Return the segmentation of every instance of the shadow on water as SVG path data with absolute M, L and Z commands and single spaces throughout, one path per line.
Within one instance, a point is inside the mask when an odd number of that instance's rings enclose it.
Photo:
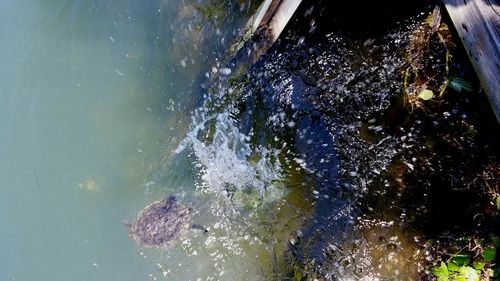
M 495 150 L 496 134 L 476 139 L 472 146 L 466 147 L 467 140 L 459 135 L 468 133 L 466 129 L 495 127 L 490 111 L 460 120 L 486 103 L 483 95 L 478 98 L 455 96 L 427 106 L 437 113 L 411 112 L 404 107 L 401 95 L 403 91 L 402 78 L 408 63 L 405 52 L 417 29 L 431 9 L 430 2 L 412 1 L 410 6 L 396 1 L 383 1 L 359 7 L 352 3 L 312 3 L 305 1 L 282 37 L 261 60 L 238 82 L 244 86 L 231 99 L 236 105 L 231 114 L 244 134 L 250 135 L 255 146 L 272 144 L 276 147 L 286 143 L 287 150 L 282 159 L 283 166 L 293 161 L 303 172 L 306 183 L 301 192 L 314 198 L 314 212 L 290 241 L 287 256 L 287 277 L 296 280 L 323 278 L 330 280 L 349 280 L 353 278 L 365 280 L 416 280 L 423 269 L 421 246 L 426 237 L 470 227 L 485 201 L 474 188 L 458 189 L 487 171 L 484 165 L 495 167 L 498 156 Z M 475 79 L 463 55 L 456 54 L 456 66 L 463 75 Z M 476 153 L 485 148 L 489 148 L 458 167 L 455 161 L 463 161 L 468 153 Z M 475 167 L 467 180 L 462 176 L 468 166 Z M 461 207 L 471 202 L 484 202 L 466 209 Z M 460 139 L 457 146 L 449 146 L 454 138 Z M 490 217 L 480 222 L 493 225 Z M 450 137 L 449 131 L 456 133 L 456 137 Z M 455 119 L 451 118 L 449 111 L 454 112 Z M 446 177 L 441 170 L 446 167 Z M 475 161 L 483 163 L 477 167 Z

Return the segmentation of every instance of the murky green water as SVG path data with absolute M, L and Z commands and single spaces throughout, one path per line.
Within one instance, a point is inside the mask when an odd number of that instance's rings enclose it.
M 185 202 L 193 204 L 195 174 L 190 168 L 186 155 L 173 162 L 168 162 L 176 155 L 173 151 L 184 136 L 189 124 L 180 120 L 188 119 L 189 105 L 184 108 L 187 90 L 199 73 L 206 58 L 220 48 L 221 37 L 232 28 L 226 25 L 215 42 L 204 42 L 204 33 L 213 36 L 215 28 L 203 26 L 211 24 L 195 13 L 193 3 L 176 1 L 51 0 L 47 1 L 17 0 L 1 0 L 0 5 L 0 232 L 0 280 L 146 280 L 158 278 L 169 280 L 186 280 L 227 274 L 225 280 L 233 280 L 242 274 L 256 276 L 257 268 L 253 258 L 249 265 L 244 256 L 225 261 L 227 251 L 216 246 L 197 249 L 195 245 L 206 243 L 208 238 L 196 232 L 190 234 L 183 243 L 167 251 L 143 249 L 130 239 L 124 223 L 133 219 L 136 213 L 153 200 L 174 193 Z M 194 30 L 201 24 L 200 33 Z M 233 22 L 238 22 L 237 13 Z

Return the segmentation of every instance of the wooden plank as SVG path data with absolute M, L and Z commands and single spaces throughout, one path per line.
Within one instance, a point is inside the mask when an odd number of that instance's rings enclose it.
M 500 123 L 500 0 L 444 0 L 444 3 L 478 76 L 484 89 L 488 95 L 492 107 L 495 113 L 498 122 Z
M 273 43 L 276 41 L 288 22 L 291 18 L 300 4 L 302 0 L 283 0 L 279 1 L 275 0 L 272 2 L 279 2 L 273 12 L 271 9 L 267 12 L 262 21 L 259 25 L 259 29 L 267 29 L 271 37 L 270 39 Z
M 238 72 L 243 72 L 256 62 L 272 45 L 278 38 L 302 1 L 303 0 L 265 0 L 252 18 L 248 22 L 244 31 L 230 48 L 228 56 L 230 57 L 234 65 L 238 67 Z

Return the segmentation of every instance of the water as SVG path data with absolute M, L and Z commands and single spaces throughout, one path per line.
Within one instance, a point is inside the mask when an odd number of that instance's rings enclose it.
M 215 240 L 213 248 L 203 246 L 214 239 L 195 232 L 168 251 L 143 249 L 130 239 L 124 224 L 150 202 L 173 192 L 184 202 L 201 210 L 214 208 L 194 200 L 196 171 L 190 167 L 187 155 L 177 157 L 174 151 L 188 128 L 193 93 L 188 91 L 208 58 L 214 59 L 233 32 L 233 28 L 245 21 L 248 8 L 238 6 L 226 25 L 216 32 L 216 27 L 197 13 L 193 2 L 161 1 L 57 1 L 2 0 L 0 4 L 0 182 L 1 189 L 0 210 L 0 280 L 146 280 L 160 278 L 168 280 L 186 280 L 221 275 L 220 279 L 232 280 L 243 273 L 258 277 L 257 270 L 261 272 L 260 264 L 252 255 L 249 267 L 245 257 L 233 255 L 226 260 L 229 247 L 223 247 Z M 205 224 L 216 235 L 217 231 L 208 220 Z M 226 240 L 235 244 L 236 234 Z M 246 247 L 251 247 L 254 236 L 250 237 Z M 218 222 L 211 216 L 214 225 Z
M 427 158 L 416 150 L 428 136 L 422 131 L 418 114 L 410 125 L 397 122 L 402 70 L 406 65 L 404 49 L 421 19 L 408 20 L 396 28 L 368 34 L 356 35 L 357 25 L 337 14 L 340 24 L 332 29 L 316 16 L 324 12 L 310 3 L 297 12 L 305 17 L 293 23 L 266 56 L 238 78 L 230 75 L 238 66 L 224 62 L 225 52 L 255 7 L 254 1 L 174 1 L 54 0 L 48 1 L 0 0 L 0 217 L 0 280 L 274 280 L 323 278 L 329 280 L 415 280 L 422 269 L 418 243 L 424 236 L 412 227 L 426 211 L 426 204 L 412 201 L 411 187 L 403 181 L 419 175 L 410 174 L 421 160 L 424 167 L 439 158 Z M 192 229 L 167 248 L 145 248 L 129 238 L 126 225 L 149 203 L 172 195 L 191 210 L 192 223 L 209 232 Z M 415 186 L 429 184 L 415 179 Z M 340 26 L 355 34 L 336 30 Z
M 311 78 L 281 74 L 281 56 L 268 58 L 254 69 L 250 76 L 255 78 L 249 87 L 230 87 L 225 66 L 216 62 L 249 14 L 245 1 L 230 7 L 209 9 L 207 19 L 196 10 L 197 1 L 177 3 L 157 0 L 146 3 L 114 1 L 23 1 L 5 0 L 0 3 L 0 107 L 0 176 L 2 191 L 1 202 L 0 280 L 201 280 L 265 280 L 287 278 L 287 265 L 297 252 L 321 260 L 326 245 L 333 239 L 353 240 L 355 214 L 352 207 L 354 190 L 350 185 L 342 186 L 337 176 L 341 173 L 332 130 L 337 121 L 324 117 L 312 102 L 317 92 L 308 87 Z M 125 225 L 148 203 L 169 195 L 176 195 L 179 201 L 193 209 L 192 222 L 209 229 L 208 235 L 193 229 L 167 249 L 147 249 L 130 240 Z M 212 65 L 219 69 L 220 78 L 203 80 L 199 75 L 214 77 Z M 222 24 L 214 15 L 229 15 Z M 355 74 L 349 70 L 344 77 L 352 78 Z M 260 78 L 267 81 L 262 92 Z M 334 65 L 341 58 L 331 57 Z
M 246 86 L 241 90 L 227 91 L 226 96 L 236 95 L 240 98 L 229 98 L 234 103 L 228 110 L 240 126 L 240 132 L 251 136 L 253 146 L 289 144 L 280 150 L 282 168 L 293 162 L 304 174 L 301 180 L 303 194 L 314 198 L 313 215 L 304 222 L 291 240 L 286 254 L 292 268 L 288 275 L 300 280 L 303 275 L 311 279 L 321 276 L 329 280 L 413 280 L 417 278 L 418 257 L 414 255 L 418 246 L 414 238 L 419 236 L 404 226 L 404 213 L 398 218 L 396 205 L 378 206 L 376 212 L 372 206 L 383 203 L 364 199 L 374 193 L 383 192 L 393 183 L 385 179 L 394 158 L 412 144 L 413 140 L 399 141 L 387 127 L 383 114 L 391 109 L 401 89 L 400 74 L 405 65 L 404 46 L 415 23 L 409 21 L 375 39 L 367 37 L 353 38 L 340 32 L 304 36 L 300 29 L 292 26 L 281 40 L 277 42 L 270 52 L 241 79 Z M 300 269 L 293 268 L 293 264 L 300 264 Z M 386 194 L 392 200 L 398 200 Z

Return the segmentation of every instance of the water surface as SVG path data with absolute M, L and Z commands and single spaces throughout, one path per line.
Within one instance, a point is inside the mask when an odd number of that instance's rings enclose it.
M 171 156 L 179 140 L 183 137 L 189 123 L 182 124 L 180 110 L 187 91 L 200 71 L 203 62 L 220 47 L 213 40 L 203 44 L 204 36 L 215 30 L 195 10 L 194 3 L 173 1 L 53 0 L 48 1 L 2 0 L 0 4 L 0 177 L 0 235 L 0 280 L 147 280 L 151 278 L 164 277 L 166 270 L 158 270 L 165 254 L 154 250 L 149 258 L 136 243 L 128 238 L 124 224 L 149 202 L 174 191 L 193 189 L 193 174 L 185 160 L 164 170 L 162 165 Z M 181 274 L 177 278 L 185 281 L 190 278 Z M 192 31 L 198 24 L 200 32 Z
M 384 130 L 379 115 L 391 105 L 391 99 L 400 92 L 400 70 L 404 62 L 394 50 L 399 50 L 407 38 L 411 23 L 385 37 L 353 40 L 341 33 L 314 34 L 314 21 L 310 21 L 310 30 L 303 33 L 297 22 L 261 61 L 240 77 L 233 77 L 221 58 L 255 5 L 252 1 L 184 1 L 52 0 L 48 1 L 0 0 L 0 238 L 0 280 L 281 280 L 310 273 L 343 280 L 385 278 L 411 278 L 416 275 L 414 259 L 407 258 L 415 248 L 411 235 L 398 225 L 399 218 L 386 214 L 365 216 L 373 211 L 363 196 L 379 191 L 372 187 L 390 167 L 391 162 L 404 144 Z M 129 239 L 126 224 L 149 203 L 174 194 L 180 203 L 192 209 L 192 221 L 208 229 L 208 233 L 192 230 L 164 250 L 146 248 Z M 383 191 L 390 185 L 385 181 L 379 188 Z

